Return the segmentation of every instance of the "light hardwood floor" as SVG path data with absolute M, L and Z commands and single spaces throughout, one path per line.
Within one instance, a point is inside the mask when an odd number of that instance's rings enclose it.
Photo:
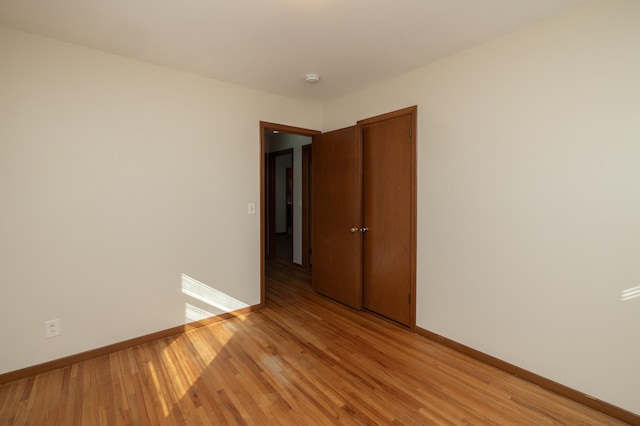
M 354 311 L 315 295 L 310 289 L 308 275 L 277 262 L 269 266 L 267 284 L 268 306 L 264 310 L 53 371 L 0 386 L 0 425 L 198 425 L 243 424 L 265 425 L 406 424 L 542 425 L 546 424 L 589 425 L 608 425 L 623 424 L 611 418 L 462 355 L 369 314 Z

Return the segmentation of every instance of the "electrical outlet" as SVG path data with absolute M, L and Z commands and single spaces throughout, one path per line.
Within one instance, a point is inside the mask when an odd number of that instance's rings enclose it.
M 60 320 L 58 319 L 55 319 L 51 320 L 45 321 L 45 335 L 47 339 L 50 338 L 54 337 L 59 336 L 61 332 L 60 327 Z

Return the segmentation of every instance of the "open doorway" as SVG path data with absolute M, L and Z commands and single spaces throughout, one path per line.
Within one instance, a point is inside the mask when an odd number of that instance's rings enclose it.
M 312 186 L 311 181 L 311 146 L 312 136 L 321 133 L 317 131 L 272 123 L 260 122 L 261 170 L 261 299 L 263 304 L 265 300 L 265 265 L 267 260 L 276 260 L 285 262 L 293 268 L 309 270 L 312 261 L 311 246 L 311 210 L 310 206 Z
M 293 166 L 294 148 L 273 151 L 275 144 L 271 138 L 267 138 L 267 173 L 268 179 L 265 189 L 266 193 L 267 221 L 266 219 L 267 237 L 266 254 L 268 258 L 274 258 L 284 262 L 290 262 L 295 263 L 293 248 L 294 240 L 294 228 L 293 224 L 294 206 L 294 185 Z

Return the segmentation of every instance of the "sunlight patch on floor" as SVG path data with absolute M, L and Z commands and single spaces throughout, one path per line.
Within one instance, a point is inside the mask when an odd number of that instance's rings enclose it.
M 161 404 L 162 412 L 166 419 L 171 416 L 174 408 L 186 398 L 203 373 L 215 360 L 235 334 L 235 327 L 226 326 L 222 323 L 213 324 L 203 340 L 203 334 L 187 333 L 181 335 L 172 340 L 164 347 L 160 356 L 161 362 L 157 365 L 150 361 L 147 366 L 151 378 L 150 382 L 154 389 L 157 401 Z M 231 313 L 250 306 L 223 292 L 197 280 L 185 274 L 181 274 L 181 292 L 194 299 L 192 303 L 185 303 L 184 314 L 186 323 L 191 323 L 206 320 L 222 313 Z M 165 370 L 163 374 L 172 378 L 171 383 L 162 383 L 158 374 L 159 369 Z M 195 305 L 199 302 L 207 305 L 202 307 Z M 167 391 L 167 384 L 172 391 Z M 244 316 L 238 319 L 245 321 Z
M 152 383 L 155 389 L 157 396 L 157 400 L 161 403 L 163 415 L 168 417 L 169 411 L 166 399 L 167 399 L 164 393 L 164 386 L 159 382 L 158 377 L 155 366 L 154 366 L 153 362 L 148 362 L 147 367 L 152 379 Z
M 170 416 L 171 410 L 167 406 L 172 407 L 179 403 L 189 392 L 210 364 L 214 363 L 217 356 L 232 337 L 234 333 L 217 327 L 213 333 L 213 338 L 207 339 L 207 344 L 203 344 L 202 334 L 185 333 L 173 341 L 164 348 L 161 355 L 162 363 L 166 369 L 169 376 L 173 378 L 170 384 L 173 389 L 172 395 L 163 394 L 163 390 L 157 379 L 153 381 L 158 398 L 163 403 L 164 416 Z M 150 370 L 155 378 L 155 373 L 151 370 L 154 366 L 150 365 Z M 190 345 L 185 341 L 190 340 Z

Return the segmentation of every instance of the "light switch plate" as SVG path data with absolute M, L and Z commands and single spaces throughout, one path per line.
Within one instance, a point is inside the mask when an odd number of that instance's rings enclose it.
M 251 202 L 249 203 L 248 204 L 247 213 L 250 215 L 255 215 L 256 211 L 255 203 Z

